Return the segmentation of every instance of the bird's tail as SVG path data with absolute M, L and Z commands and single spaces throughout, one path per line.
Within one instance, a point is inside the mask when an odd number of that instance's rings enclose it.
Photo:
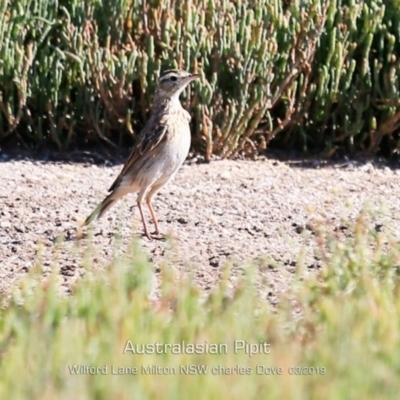
M 115 194 L 116 193 L 112 193 L 106 197 L 94 210 L 87 218 L 83 224 L 83 226 L 90 224 L 94 219 L 99 218 L 119 199 L 119 195 L 117 198 Z

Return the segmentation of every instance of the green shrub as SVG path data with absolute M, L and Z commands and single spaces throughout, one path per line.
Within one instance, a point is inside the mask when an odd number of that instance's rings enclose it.
M 398 0 L 332 1 L 313 0 L 288 2 L 284 1 L 202 0 L 179 2 L 167 0 L 131 1 L 94 1 L 7 0 L 0 5 L 0 141 L 13 136 L 17 141 L 36 144 L 51 143 L 63 148 L 90 143 L 100 139 L 109 143 L 120 144 L 141 128 L 146 119 L 160 69 L 178 66 L 203 75 L 203 79 L 194 85 L 185 103 L 192 111 L 194 146 L 209 157 L 212 152 L 227 157 L 239 153 L 254 154 L 264 149 L 273 138 L 278 146 L 303 150 L 317 149 L 332 152 L 338 147 L 351 151 L 363 151 L 371 155 L 383 147 L 387 154 L 397 152 L 400 121 L 399 87 L 400 17 Z

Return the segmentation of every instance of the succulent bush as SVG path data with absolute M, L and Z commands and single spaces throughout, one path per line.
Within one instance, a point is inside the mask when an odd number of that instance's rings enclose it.
M 164 68 L 181 67 L 204 75 L 184 99 L 193 116 L 193 146 L 209 158 L 212 153 L 227 157 L 242 153 L 252 155 L 264 149 L 273 138 L 278 146 L 302 150 L 324 150 L 331 154 L 338 148 L 372 154 L 383 148 L 390 154 L 398 151 L 400 121 L 400 63 L 397 56 L 400 51 L 400 1 L 369 0 L 358 2 L 351 0 L 259 1 L 227 0 L 194 0 L 183 2 L 172 0 L 88 0 L 84 1 L 6 0 L 0 4 L 0 141 L 12 138 L 27 144 L 54 144 L 63 149 L 100 140 L 117 146 L 139 131 L 146 119 L 159 71 Z

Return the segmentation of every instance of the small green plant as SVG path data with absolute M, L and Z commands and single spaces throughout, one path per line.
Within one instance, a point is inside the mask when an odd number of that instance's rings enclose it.
M 151 296 L 153 269 L 135 243 L 127 249 L 123 258 L 117 258 L 101 272 L 92 270 L 89 254 L 85 256 L 85 273 L 68 296 L 59 293 L 56 273 L 43 280 L 39 265 L 26 276 L 0 314 L 0 399 L 86 399 L 135 398 L 220 399 L 225 396 L 234 399 L 332 399 L 374 398 L 397 399 L 399 389 L 400 313 L 399 244 L 383 233 L 373 230 L 366 214 L 360 214 L 350 237 L 344 241 L 327 235 L 325 229 L 314 228 L 322 267 L 315 273 L 304 272 L 289 292 L 282 295 L 276 308 L 270 305 L 263 294 L 268 289 L 268 275 L 263 277 L 255 265 L 247 267 L 242 278 L 233 280 L 229 266 L 222 273 L 220 282 L 205 296 L 186 274 L 175 274 L 173 266 L 161 265 L 160 289 L 157 297 Z

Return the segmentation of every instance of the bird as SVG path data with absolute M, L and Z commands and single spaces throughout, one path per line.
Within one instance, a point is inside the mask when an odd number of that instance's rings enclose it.
M 200 78 L 201 74 L 193 74 L 181 69 L 169 69 L 160 74 L 149 118 L 123 168 L 109 189 L 109 194 L 94 210 L 87 218 L 83 224 L 84 226 L 90 224 L 94 219 L 102 217 L 116 201 L 129 193 L 137 193 L 137 204 L 143 226 L 144 234 L 150 241 L 154 236 L 165 236 L 160 231 L 158 223 L 152 204 L 153 199 L 160 189 L 173 179 L 187 157 L 190 148 L 191 140 L 190 124 L 191 117 L 190 113 L 182 107 L 179 97 L 185 88 L 193 81 Z M 143 201 L 147 204 L 155 228 L 154 232 L 150 235 L 143 212 Z

